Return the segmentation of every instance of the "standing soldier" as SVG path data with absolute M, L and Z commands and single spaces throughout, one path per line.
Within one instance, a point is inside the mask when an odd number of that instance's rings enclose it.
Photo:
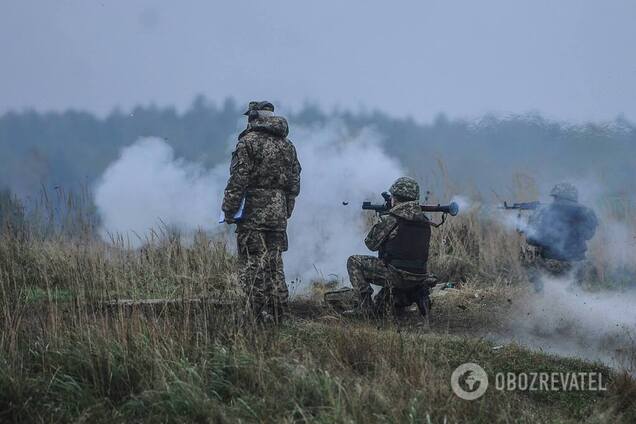
M 529 219 L 526 237 L 527 247 L 523 253 L 523 260 L 528 270 L 529 278 L 534 285 L 536 291 L 542 291 L 541 272 L 555 277 L 565 276 L 574 270 L 576 282 L 581 283 L 582 277 L 586 270 L 583 262 L 586 258 L 587 242 L 594 236 L 598 222 L 597 218 L 593 210 L 578 203 L 578 190 L 570 183 L 560 183 L 553 188 L 550 194 L 553 198 L 553 202 L 546 206 L 540 207 Z
M 241 133 L 231 160 L 230 175 L 225 191 L 222 208 L 227 223 L 237 223 L 237 241 L 239 264 L 239 280 L 247 296 L 254 318 L 258 321 L 280 321 L 287 308 L 288 292 L 283 269 L 282 254 L 288 247 L 286 230 L 287 220 L 291 217 L 300 188 L 300 166 L 294 145 L 285 137 L 289 134 L 287 121 L 282 117 L 274 116 L 274 106 L 269 102 L 250 102 L 245 114 L 248 118 L 247 128 Z M 235 217 L 244 201 L 243 213 L 239 219 Z

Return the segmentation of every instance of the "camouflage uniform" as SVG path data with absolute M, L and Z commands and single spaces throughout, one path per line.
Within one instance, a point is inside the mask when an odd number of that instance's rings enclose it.
M 598 223 L 595 213 L 590 209 L 578 203 L 578 190 L 570 184 L 562 183 L 555 186 L 551 191 L 554 201 L 549 205 L 540 208 L 530 217 L 526 237 L 527 244 L 522 249 L 522 262 L 527 270 L 530 281 L 534 284 L 537 291 L 541 291 L 543 286 L 540 275 L 545 274 L 554 278 L 563 278 L 571 275 L 577 284 L 581 284 L 584 279 L 591 271 L 591 266 L 586 259 L 587 241 L 593 237 Z
M 371 283 L 384 287 L 411 288 L 421 284 L 427 277 L 425 259 L 417 269 L 405 267 L 397 260 L 395 264 L 386 258 L 381 258 L 365 255 L 353 255 L 348 258 L 347 267 L 350 282 L 358 294 L 361 308 L 366 309 L 370 308 L 372 292 Z M 365 239 L 366 246 L 372 251 L 380 251 L 381 257 L 384 246 L 398 236 L 398 224 L 402 221 L 424 224 L 428 231 L 428 239 L 425 235 L 421 241 L 426 247 L 425 255 L 428 256 L 428 245 L 430 238 L 430 227 L 428 219 L 422 212 L 418 201 L 419 195 L 419 187 L 413 179 L 403 177 L 397 180 L 390 190 L 395 198 L 405 194 L 402 198 L 408 200 L 398 203 L 372 227 Z
M 285 118 L 274 116 L 260 116 L 256 114 L 250 121 L 246 130 L 241 133 L 231 160 L 230 175 L 226 188 L 222 207 L 227 221 L 231 222 L 243 199 L 245 203 L 243 216 L 237 223 L 237 241 L 239 264 L 239 280 L 249 299 L 253 311 L 257 319 L 264 312 L 278 317 L 286 308 L 288 296 L 283 267 L 282 254 L 288 247 L 286 231 L 287 219 L 291 217 L 300 188 L 300 166 L 294 146 L 287 138 L 288 126 Z M 262 107 L 262 103 L 251 102 L 249 113 L 256 108 Z
M 522 246 L 521 261 L 525 269 L 529 281 L 533 284 L 536 291 L 541 292 L 543 288 L 542 276 L 546 275 L 550 277 L 558 279 L 567 277 L 573 269 L 573 263 L 569 261 L 558 260 L 543 257 L 541 253 L 541 248 L 527 244 Z

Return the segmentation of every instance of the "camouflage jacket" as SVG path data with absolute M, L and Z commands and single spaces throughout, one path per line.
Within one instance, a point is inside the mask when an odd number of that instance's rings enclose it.
M 244 197 L 246 201 L 242 220 L 238 223 L 237 230 L 285 231 L 287 220 L 291 216 L 295 202 L 300 190 L 300 175 L 301 169 L 294 146 L 286 137 L 288 133 L 288 126 L 285 118 L 274 116 L 259 119 L 249 124 L 247 129 L 241 133 L 235 150 L 232 154 L 229 179 L 225 190 L 222 209 L 226 217 L 231 217 L 237 212 Z
M 598 219 L 592 210 L 576 202 L 556 201 L 537 210 L 529 219 L 529 226 L 526 236 L 527 243 L 540 249 L 542 258 L 564 261 L 579 261 L 585 258 L 587 247 L 587 241 L 593 237 L 598 224 Z
M 417 222 L 430 221 L 422 211 L 418 201 L 409 201 L 398 204 L 391 209 L 388 215 L 381 216 L 379 221 L 371 229 L 365 239 L 366 246 L 372 251 L 383 251 L 385 243 L 393 239 L 397 236 L 398 226 L 398 219 Z M 416 281 L 420 282 L 429 274 L 415 273 L 397 268 L 390 264 L 387 264 L 388 268 L 401 277 L 403 281 Z
M 419 220 L 428 220 L 422 211 L 418 201 L 409 201 L 398 204 L 389 211 L 389 214 L 381 216 L 379 221 L 371 228 L 365 239 L 365 245 L 372 251 L 378 251 L 385 242 L 395 237 L 397 233 L 397 229 L 398 217 L 403 219 L 412 221 Z

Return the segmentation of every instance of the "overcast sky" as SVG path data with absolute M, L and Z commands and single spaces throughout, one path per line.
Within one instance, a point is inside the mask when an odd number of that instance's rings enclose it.
M 453 117 L 475 117 L 487 112 L 514 113 L 536 111 L 560 120 L 608 120 L 621 113 L 636 122 L 636 1 L 632 0 L 473 0 L 409 1 L 337 0 L 333 1 L 273 0 L 174 1 L 108 0 L 1 0 L 0 9 L 0 112 L 33 107 L 40 110 L 85 109 L 103 114 L 118 106 L 127 109 L 138 103 L 187 107 L 198 92 L 218 102 L 230 95 L 242 103 L 252 99 L 269 99 L 286 109 L 299 107 L 307 100 L 328 107 L 379 109 L 397 116 L 410 116 L 425 122 L 441 111 Z

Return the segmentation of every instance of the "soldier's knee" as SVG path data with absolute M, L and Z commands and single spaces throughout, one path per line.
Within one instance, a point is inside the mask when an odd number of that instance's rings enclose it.
M 359 255 L 353 255 L 349 257 L 347 261 L 347 269 L 349 270 L 355 268 L 361 263 Z

